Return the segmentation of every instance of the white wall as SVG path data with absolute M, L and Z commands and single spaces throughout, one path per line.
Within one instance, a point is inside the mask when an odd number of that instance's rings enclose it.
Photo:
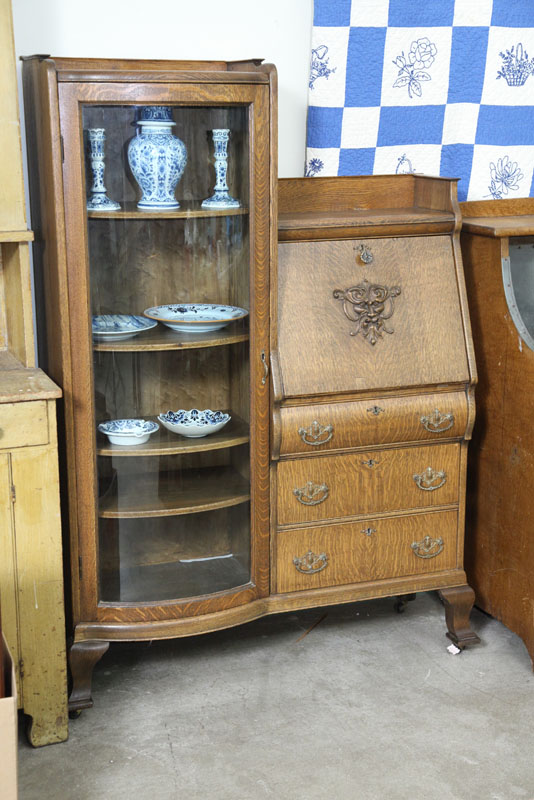
M 12 0 L 16 55 L 45 54 L 74 57 L 104 57 L 229 60 L 248 58 L 261 58 L 277 65 L 279 85 L 279 177 L 297 177 L 303 175 L 305 151 L 305 131 L 313 4 L 313 0 L 269 0 L 268 4 L 253 0 L 99 0 Z

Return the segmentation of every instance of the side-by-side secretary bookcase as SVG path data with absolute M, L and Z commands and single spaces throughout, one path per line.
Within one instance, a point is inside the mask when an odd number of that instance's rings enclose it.
M 282 235 L 294 212 L 314 210 L 305 239 L 339 238 L 316 246 L 297 241 L 289 261 L 282 243 L 280 284 L 277 296 L 276 74 L 273 67 L 259 63 L 92 61 L 33 57 L 23 63 L 32 181 L 45 298 L 49 369 L 64 391 L 74 642 L 70 650 L 72 710 L 91 706 L 91 670 L 113 640 L 142 640 L 185 636 L 235 625 L 268 613 L 433 588 L 443 590 L 451 634 L 462 645 L 477 639 L 467 628 L 472 598 L 462 567 L 465 442 L 473 425 L 473 367 L 456 231 L 458 226 L 453 183 L 410 176 L 325 183 L 321 180 L 283 185 Z M 232 419 L 218 431 L 196 439 L 166 429 L 160 415 L 190 409 L 228 412 Z M 111 443 L 98 426 L 131 418 L 160 425 L 144 443 Z M 188 332 L 190 305 L 231 306 L 239 318 L 216 330 Z M 372 299 L 371 323 L 360 321 L 362 335 L 350 336 L 358 325 L 345 294 L 366 280 Z M 320 222 L 323 211 L 337 206 L 340 213 L 330 229 Z M 169 161 L 179 183 L 152 191 L 162 175 L 170 176 Z M 138 168 L 154 144 L 159 156 Z M 331 478 L 345 471 L 337 489 Z M 387 286 L 382 297 L 374 284 Z

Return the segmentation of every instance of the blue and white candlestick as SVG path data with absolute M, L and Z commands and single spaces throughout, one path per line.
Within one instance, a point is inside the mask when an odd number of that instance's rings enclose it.
M 89 157 L 93 180 L 87 204 L 87 209 L 91 211 L 114 211 L 120 209 L 120 204 L 108 198 L 104 184 L 105 156 L 104 146 L 106 137 L 104 128 L 91 128 L 87 130 L 87 135 L 89 147 Z
M 202 208 L 220 209 L 237 208 L 242 205 L 239 201 L 230 196 L 227 181 L 227 164 L 228 160 L 227 151 L 230 129 L 213 129 L 212 133 L 214 145 L 214 150 L 216 181 L 213 195 L 202 202 Z

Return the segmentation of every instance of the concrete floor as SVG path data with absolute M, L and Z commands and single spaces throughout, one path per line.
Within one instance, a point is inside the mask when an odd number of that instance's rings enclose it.
M 131 800 L 256 800 L 262 798 L 295 800 L 534 800 L 534 680 L 527 651 L 520 639 L 495 620 L 475 610 L 471 622 L 484 643 L 453 656 L 447 651 L 443 610 L 436 593 L 420 594 L 401 616 L 393 611 L 391 598 L 265 618 L 242 627 L 190 639 L 166 642 L 113 645 L 95 669 L 93 688 L 94 707 L 71 722 L 68 742 L 33 750 L 21 735 L 19 755 L 20 800 Z

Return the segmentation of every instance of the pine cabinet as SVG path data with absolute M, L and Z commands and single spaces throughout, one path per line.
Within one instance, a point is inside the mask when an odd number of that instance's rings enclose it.
M 28 739 L 33 746 L 40 746 L 63 741 L 68 737 L 67 678 L 63 578 L 62 541 L 58 479 L 58 453 L 56 431 L 56 403 L 61 391 L 41 369 L 35 368 L 35 356 L 29 249 L 34 234 L 27 229 L 11 4 L 8 0 L 0 0 L 0 81 L 2 92 L 0 115 L 0 149 L 2 156 L 0 168 L 0 594 L 3 632 L 13 659 L 18 707 L 26 714 Z M 8 753 L 5 763 L 11 786 L 11 761 Z

